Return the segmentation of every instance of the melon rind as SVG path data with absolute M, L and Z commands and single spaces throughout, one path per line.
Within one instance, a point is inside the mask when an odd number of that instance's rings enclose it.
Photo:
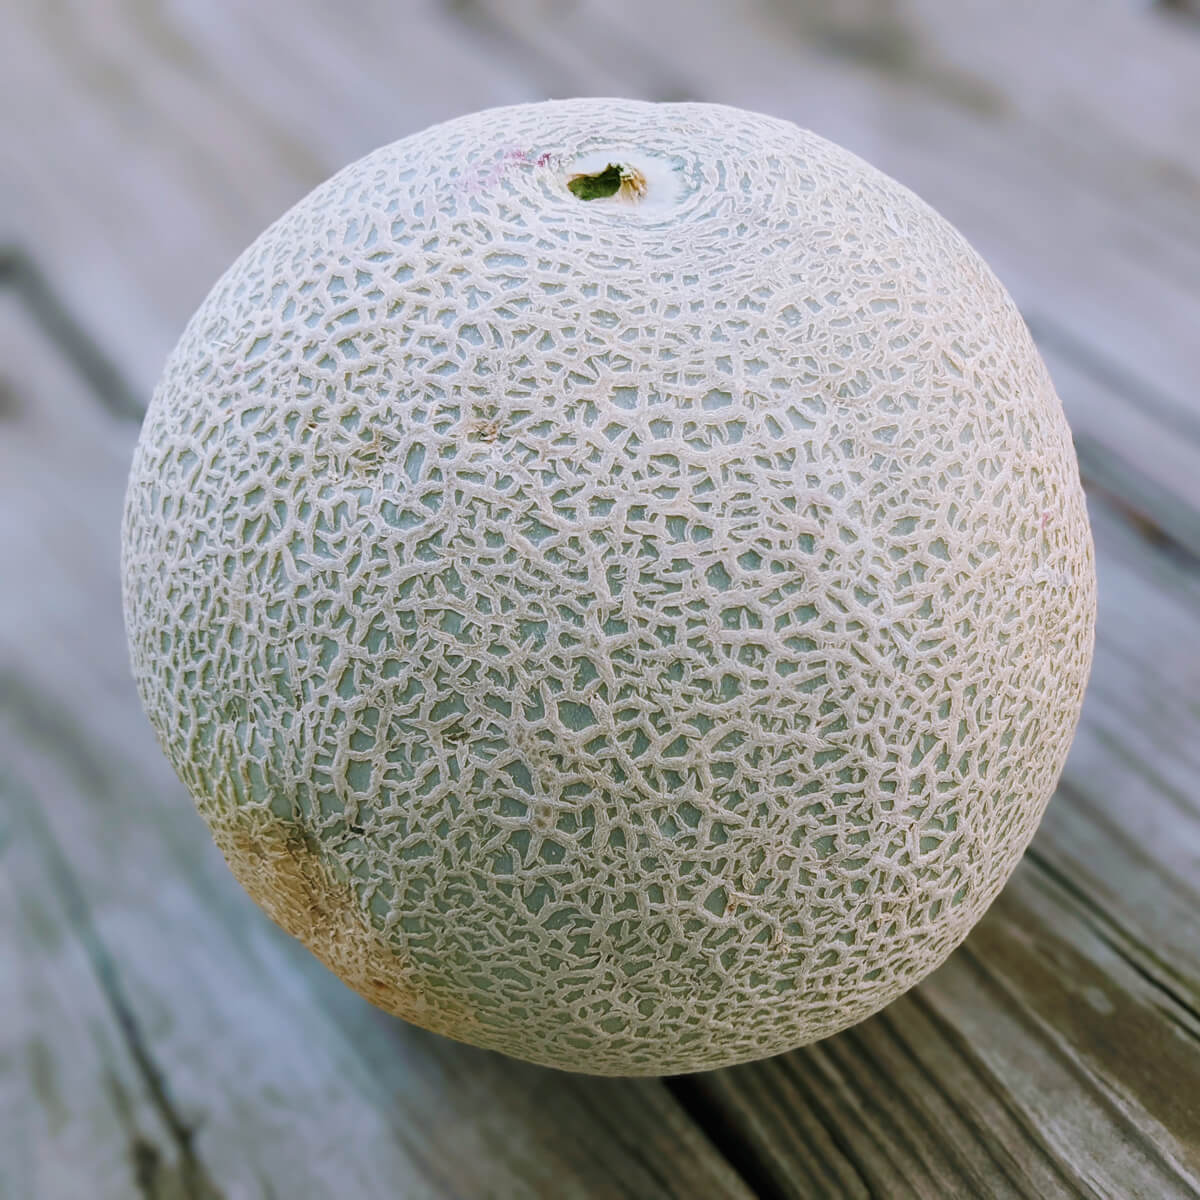
M 132 466 L 123 526 L 124 606 L 134 674 L 152 727 L 240 881 L 271 916 L 373 1002 L 429 1029 L 547 1065 L 604 1074 L 657 1074 L 723 1066 L 793 1048 L 847 1026 L 886 1004 L 940 963 L 990 904 L 1029 842 L 1065 762 L 1091 662 L 1095 605 L 1094 551 L 1069 431 L 1048 374 L 1010 297 L 960 234 L 910 192 L 846 151 L 785 121 L 718 105 L 586 99 L 496 108 L 442 124 L 373 152 L 321 185 L 263 234 L 224 275 L 186 328 L 150 404 Z M 581 202 L 565 182 L 610 161 L 638 167 L 645 194 Z

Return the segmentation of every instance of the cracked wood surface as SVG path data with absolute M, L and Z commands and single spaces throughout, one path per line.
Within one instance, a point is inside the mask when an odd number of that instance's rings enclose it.
M 383 3 L 252 5 L 223 0 L 9 0 L 0 52 L 0 140 L 0 1032 L 0 1197 L 519 1196 L 1200 1196 L 1200 354 L 1200 26 L 1164 5 L 1065 0 L 1020 9 L 983 0 L 843 0 L 821 7 L 766 0 L 702 8 L 675 0 L 413 0 L 403 17 Z M 870 1021 L 817 1045 L 767 1062 L 664 1082 L 599 1080 L 555 1074 L 447 1042 L 375 1013 L 271 925 L 237 888 L 153 741 L 128 677 L 117 587 L 118 512 L 138 412 L 172 342 L 209 285 L 260 229 L 333 169 L 373 146 L 471 108 L 567 93 L 715 99 L 787 116 L 852 148 L 918 190 L 974 241 L 1021 304 L 1066 403 L 1090 500 L 1101 589 L 1096 665 L 1078 736 L 1057 795 L 1022 866 L 979 928 L 933 977 Z

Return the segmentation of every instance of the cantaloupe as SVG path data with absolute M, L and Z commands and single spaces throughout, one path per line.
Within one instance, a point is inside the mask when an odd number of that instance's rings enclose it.
M 186 328 L 151 402 L 132 467 L 123 528 L 124 603 L 134 672 L 150 722 L 239 880 L 271 917 L 374 1003 L 437 1032 L 559 1068 L 646 1075 L 714 1067 L 787 1050 L 851 1024 L 890 1001 L 940 963 L 990 904 L 1027 845 L 1059 776 L 1078 717 L 1093 645 L 1095 586 L 1091 538 L 1069 430 L 1051 382 L 1014 303 L 960 234 L 907 190 L 847 152 L 785 121 L 721 106 L 586 99 L 498 108 L 441 124 L 372 153 L 322 184 L 261 236 L 224 275 Z

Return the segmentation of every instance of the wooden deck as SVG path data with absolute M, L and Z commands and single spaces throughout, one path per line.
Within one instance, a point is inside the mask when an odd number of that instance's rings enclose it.
M 1200 26 L 1194 4 L 1145 0 L 848 0 L 820 5 L 754 0 L 698 6 L 685 0 L 290 0 L 3 0 L 0 56 L 0 1198 L 24 1199 L 466 1197 L 1175 1197 L 1200 1195 Z M 156 745 L 129 680 L 118 592 L 118 513 L 139 415 L 169 347 L 215 277 L 270 220 L 344 161 L 437 120 L 495 103 L 573 94 L 715 99 L 786 116 L 854 149 L 917 190 L 964 230 L 1018 298 L 1055 377 L 1075 433 L 1097 542 L 1101 603 L 1096 663 L 1081 728 L 1057 796 L 1022 866 L 980 927 L 934 976 L 872 1020 L 806 1050 L 737 1069 L 661 1081 L 600 1080 L 544 1071 L 440 1039 L 373 1011 L 264 918 L 235 884 Z

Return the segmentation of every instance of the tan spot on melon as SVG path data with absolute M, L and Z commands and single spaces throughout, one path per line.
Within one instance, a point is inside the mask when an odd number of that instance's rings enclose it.
M 326 966 L 370 1002 L 391 1013 L 446 1036 L 467 1040 L 477 1021 L 457 997 L 423 983 L 386 940 L 373 928 L 350 884 L 338 880 L 321 860 L 313 841 L 292 824 L 264 818 L 260 812 L 240 812 L 211 822 L 214 839 L 238 882 L 280 928 L 303 943 Z

